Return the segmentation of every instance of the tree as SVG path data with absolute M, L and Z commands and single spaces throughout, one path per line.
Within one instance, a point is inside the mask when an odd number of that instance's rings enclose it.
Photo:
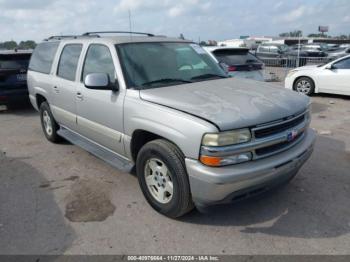
M 300 30 L 294 30 L 296 31 L 287 32 L 279 34 L 280 37 L 301 37 L 303 36 L 303 32 Z
M 308 37 L 313 38 L 331 38 L 331 36 L 326 35 L 328 34 L 316 33 L 312 33 L 314 34 L 309 34 Z
M 12 41 L 6 41 L 2 43 L 0 43 L 0 49 L 5 49 L 12 50 L 17 48 L 18 49 L 34 49 L 36 47 L 36 43 L 32 40 L 21 41 L 18 45 L 17 42 L 10 40 Z
M 36 43 L 35 42 L 31 40 L 26 40 L 28 41 L 21 41 L 18 46 L 19 49 L 34 49 L 36 47 Z
M 17 43 L 16 42 L 11 40 L 12 41 L 6 41 L 2 43 L 2 47 L 5 49 L 15 49 L 17 47 Z

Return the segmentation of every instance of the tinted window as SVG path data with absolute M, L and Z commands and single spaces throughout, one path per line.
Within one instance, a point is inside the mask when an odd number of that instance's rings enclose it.
M 30 56 L 30 54 L 16 54 L 12 55 L 0 55 L 0 69 L 16 69 L 14 70 L 23 69 L 27 69 L 28 67 Z
M 333 66 L 338 69 L 350 69 L 350 58 L 348 58 L 343 60 L 342 60 L 334 64 Z
M 85 61 L 83 72 L 83 80 L 88 74 L 95 73 L 105 73 L 109 76 L 111 83 L 115 83 L 115 69 L 112 57 L 108 47 L 107 47 L 103 45 L 91 45 L 88 50 Z
M 61 55 L 60 60 L 58 67 L 57 75 L 68 80 L 74 81 L 75 79 L 77 67 L 79 60 L 80 54 L 82 49 L 82 45 L 74 44 L 70 45 L 66 45 L 63 50 Z
M 29 68 L 31 70 L 43 73 L 49 74 L 51 70 L 52 65 L 59 43 L 57 42 L 46 42 L 38 45 L 35 49 L 30 61 Z
M 252 63 L 259 63 L 259 62 L 256 57 L 251 54 L 250 54 L 248 50 L 217 50 L 213 52 L 215 56 L 220 63 L 224 63 L 228 65 L 240 65 Z

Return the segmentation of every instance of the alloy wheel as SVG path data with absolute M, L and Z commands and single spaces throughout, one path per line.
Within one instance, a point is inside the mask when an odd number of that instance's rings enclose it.
M 173 184 L 172 180 L 171 175 L 165 163 L 161 160 L 156 158 L 152 158 L 147 161 L 145 167 L 145 179 L 147 187 L 149 191 L 155 200 L 162 204 L 166 204 L 170 202 L 173 196 Z

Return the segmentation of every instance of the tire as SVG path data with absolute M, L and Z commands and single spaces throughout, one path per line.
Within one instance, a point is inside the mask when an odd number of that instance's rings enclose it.
M 59 131 L 59 126 L 54 119 L 53 115 L 52 114 L 48 103 L 47 102 L 43 102 L 40 106 L 40 113 L 41 125 L 44 133 L 46 137 L 49 141 L 53 143 L 57 143 L 61 141 L 61 137 L 57 134 L 58 129 Z M 51 126 L 50 128 L 47 126 Z
M 185 166 L 183 153 L 173 144 L 164 139 L 159 139 L 150 142 L 143 146 L 138 154 L 136 164 L 136 169 L 139 183 L 143 193 L 147 201 L 155 210 L 164 215 L 173 218 L 179 217 L 191 211 L 194 207 L 190 191 L 190 187 L 188 177 Z M 170 196 L 171 189 L 167 191 L 167 188 L 172 188 L 172 195 Z M 166 168 L 167 172 L 163 172 Z M 170 187 L 170 182 L 173 186 Z M 157 194 L 159 196 L 157 200 Z
M 296 80 L 293 86 L 294 91 L 298 92 L 298 93 L 310 96 L 314 93 L 315 89 L 315 85 L 313 80 L 311 78 L 307 77 L 302 77 Z

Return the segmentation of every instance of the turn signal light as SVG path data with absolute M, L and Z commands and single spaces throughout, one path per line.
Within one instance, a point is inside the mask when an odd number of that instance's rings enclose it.
M 201 156 L 200 159 L 200 161 L 204 164 L 208 166 L 218 167 L 221 166 L 221 160 L 223 160 L 219 157 L 203 156 Z

